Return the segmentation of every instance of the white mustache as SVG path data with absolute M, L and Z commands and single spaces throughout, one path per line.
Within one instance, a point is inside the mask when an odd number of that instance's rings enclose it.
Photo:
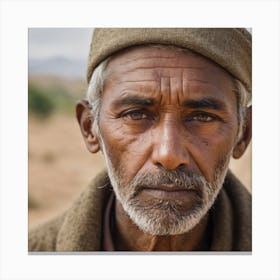
M 131 191 L 136 194 L 144 188 L 157 188 L 162 185 L 166 186 L 175 187 L 179 189 L 191 190 L 196 191 L 198 195 L 202 196 L 202 189 L 207 183 L 206 179 L 203 177 L 188 171 L 188 172 L 177 170 L 168 171 L 164 169 L 158 169 L 157 172 L 141 174 L 136 175 L 132 181 L 128 184 Z

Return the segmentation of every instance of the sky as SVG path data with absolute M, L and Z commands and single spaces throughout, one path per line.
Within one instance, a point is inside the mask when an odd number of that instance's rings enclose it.
M 94 30 L 90 28 L 30 28 L 28 33 L 29 45 L 29 59 L 46 59 L 54 57 L 65 57 L 65 58 L 81 60 L 87 59 L 88 55 L 92 32 Z

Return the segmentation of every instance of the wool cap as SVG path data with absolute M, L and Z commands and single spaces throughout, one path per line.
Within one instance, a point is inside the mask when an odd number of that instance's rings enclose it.
M 210 59 L 225 69 L 242 83 L 251 95 L 251 74 L 252 70 L 251 53 L 251 34 L 244 28 L 96 28 L 93 33 L 90 49 L 87 72 L 87 81 L 89 82 L 93 72 L 100 62 L 117 51 L 133 46 L 149 44 L 160 44 L 177 46 L 177 47 L 189 49 Z

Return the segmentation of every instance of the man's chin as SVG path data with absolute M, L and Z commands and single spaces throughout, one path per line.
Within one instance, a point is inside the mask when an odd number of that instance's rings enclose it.
M 143 231 L 151 235 L 174 235 L 181 234 L 185 233 L 189 231 L 199 223 L 205 213 L 200 207 L 183 211 L 182 207 L 176 203 L 164 201 L 159 204 L 161 205 L 155 208 L 155 205 L 148 207 L 145 205 L 137 205 L 134 203 L 131 205 L 123 205 L 124 210 L 126 211 L 132 221 Z

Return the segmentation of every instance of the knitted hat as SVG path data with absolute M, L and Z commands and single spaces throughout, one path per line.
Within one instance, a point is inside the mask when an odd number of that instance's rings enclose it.
M 243 84 L 251 95 L 251 35 L 246 29 L 240 28 L 96 28 L 93 33 L 89 56 L 87 72 L 87 81 L 89 82 L 93 72 L 96 67 L 101 62 L 109 56 L 118 51 L 131 46 L 141 45 L 154 43 L 171 45 L 192 50 L 210 59 L 228 71 L 233 76 L 243 83 Z

